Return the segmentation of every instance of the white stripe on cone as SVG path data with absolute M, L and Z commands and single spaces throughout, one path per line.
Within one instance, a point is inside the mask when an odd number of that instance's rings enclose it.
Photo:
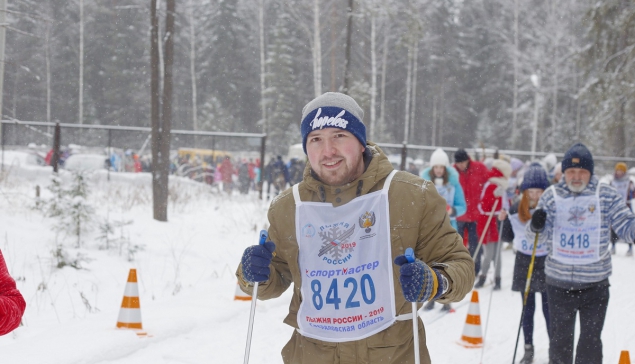
M 475 325 L 466 323 L 464 327 L 463 333 L 463 337 L 464 336 L 475 338 L 477 338 L 482 337 L 482 333 L 481 326 L 479 325 Z
M 237 281 L 235 292 L 235 295 L 234 300 L 238 300 L 251 301 L 251 297 L 252 298 L 249 294 L 245 293 L 241 290 L 239 285 Z
M 141 313 L 140 309 L 122 308 L 121 307 L 118 318 L 118 322 L 130 324 L 128 323 L 140 323 L 142 322 Z
M 124 296 L 131 297 L 137 297 L 139 296 L 138 291 L 138 284 L 133 282 L 128 282 L 126 285 L 124 293 Z

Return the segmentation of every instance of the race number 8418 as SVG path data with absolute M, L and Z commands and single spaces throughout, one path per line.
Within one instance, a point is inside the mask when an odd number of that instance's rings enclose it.
M 345 305 L 345 309 L 350 308 L 360 307 L 359 297 L 357 294 L 358 288 L 360 292 L 362 300 L 367 304 L 372 304 L 375 300 L 376 296 L 375 291 L 375 287 L 372 279 L 369 274 L 363 274 L 359 282 L 357 279 L 350 277 L 343 281 L 343 288 L 349 291 Z M 315 309 L 322 310 L 324 303 L 333 305 L 335 309 L 339 309 L 342 300 L 339 295 L 338 279 L 334 278 L 331 282 L 325 298 L 325 300 L 322 295 L 322 282 L 314 279 L 311 283 L 311 289 L 313 293 L 312 300 Z
M 587 234 L 576 234 L 568 235 L 564 233 L 560 235 L 560 246 L 564 248 L 569 247 L 574 249 L 577 248 L 587 248 L 590 246 L 589 235 Z

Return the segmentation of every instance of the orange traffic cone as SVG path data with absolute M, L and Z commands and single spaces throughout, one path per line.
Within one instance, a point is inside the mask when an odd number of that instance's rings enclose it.
M 468 311 L 464 328 L 461 339 L 458 343 L 463 346 L 469 348 L 479 348 L 483 346 L 483 340 L 481 326 L 480 310 L 479 306 L 478 291 L 474 290 L 472 296 Z
M 121 328 L 133 329 L 137 331 L 137 335 L 146 337 L 147 333 L 142 331 L 142 324 L 138 289 L 137 280 L 136 269 L 130 269 L 124 293 L 124 295 L 116 327 Z
M 235 295 L 234 300 L 247 301 L 251 301 L 252 299 L 252 297 L 241 290 L 239 285 L 237 281 L 235 292 Z
M 629 351 L 623 350 L 625 351 L 621 351 L 619 362 L 618 364 L 631 364 L 630 355 L 629 356 Z

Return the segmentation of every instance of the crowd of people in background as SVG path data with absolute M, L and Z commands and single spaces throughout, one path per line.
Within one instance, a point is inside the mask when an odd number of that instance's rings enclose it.
M 441 149 L 433 151 L 428 167 L 420 173 L 420 177 L 433 182 L 439 193 L 447 201 L 446 209 L 453 225 L 458 231 L 475 262 L 476 289 L 486 286 L 490 265 L 494 265 L 492 290 L 501 290 L 503 277 L 501 273 L 501 248 L 513 249 L 516 255 L 510 289 L 520 292 L 523 304 L 522 325 L 525 351 L 520 363 L 532 363 L 534 354 L 533 334 L 536 293 L 541 293 L 542 310 L 550 340 L 550 357 L 557 358 L 554 363 L 569 363 L 573 352 L 575 318 L 578 311 L 583 326 L 577 350 L 580 355 L 589 355 L 601 361 L 601 332 L 608 299 L 608 276 L 611 272 L 610 255 L 616 254 L 616 243 L 622 241 L 628 244 L 627 256 L 633 256 L 633 234 L 635 223 L 632 212 L 635 195 L 635 173 L 629 173 L 627 163 L 617 162 L 611 175 L 595 176 L 591 152 L 583 145 L 579 143 L 571 147 L 561 162 L 551 153 L 538 162 L 523 161 L 518 158 L 502 155 L 477 160 L 461 148 L 454 153 L 454 164 L 450 164 L 448 155 Z M 598 236 L 591 236 L 587 244 L 577 244 L 572 239 L 584 239 L 567 233 L 566 222 L 578 217 L 585 232 L 596 232 Z M 526 293 L 528 272 L 533 259 L 530 289 Z M 407 171 L 419 175 L 419 168 L 410 162 Z M 533 235 L 542 233 L 535 249 Z M 434 301 L 430 301 L 423 310 L 434 309 Z M 442 310 L 451 310 L 451 305 L 444 304 Z M 603 211 L 591 220 L 594 211 Z M 599 234 L 605 228 L 611 234 Z M 544 231 L 545 220 L 550 232 Z M 585 204 L 582 208 L 578 201 L 583 199 Z M 595 281 L 590 275 L 599 276 Z M 593 273 L 579 273 L 588 270 Z
M 212 185 L 217 186 L 224 192 L 229 194 L 236 190 L 241 194 L 247 194 L 251 191 L 259 191 L 259 188 L 264 188 L 264 192 L 267 198 L 278 194 L 288 187 L 298 183 L 302 180 L 305 167 L 305 161 L 298 158 L 292 158 L 286 163 L 281 156 L 279 155 L 270 159 L 262 170 L 260 159 L 244 158 L 233 159 L 226 155 L 220 162 L 215 164 L 210 161 L 199 162 L 197 158 L 190 158 L 184 157 L 177 160 L 173 167 L 177 174 Z

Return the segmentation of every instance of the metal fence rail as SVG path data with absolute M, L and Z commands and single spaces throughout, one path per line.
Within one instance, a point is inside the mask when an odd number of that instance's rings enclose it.
M 401 168 L 403 171 L 406 167 L 406 162 L 408 155 L 408 151 L 412 150 L 421 151 L 433 151 L 440 148 L 449 154 L 461 149 L 456 147 L 436 146 L 428 146 L 402 143 L 404 144 L 378 143 L 376 144 L 382 148 L 393 149 L 400 149 L 401 159 Z M 562 159 L 565 153 L 537 152 L 533 153 L 530 151 L 483 148 L 461 148 L 473 155 L 478 154 L 492 155 L 497 152 L 497 153 L 511 156 L 524 157 L 528 157 L 532 159 L 537 159 L 537 157 L 544 157 L 550 154 L 554 154 L 557 158 Z M 599 156 L 593 155 L 594 161 L 601 162 L 635 162 L 635 158 L 629 157 L 603 156 Z
M 52 130 L 58 125 L 60 129 L 68 129 L 64 133 L 64 138 L 88 147 L 107 147 L 109 151 L 114 147 L 128 148 L 141 145 L 140 152 L 148 148 L 152 129 L 147 127 L 112 125 L 77 124 L 34 121 L 0 120 L 0 141 L 3 159 L 8 132 L 7 127 L 23 127 L 24 131 L 13 130 L 10 136 L 21 142 L 34 142 L 46 145 L 48 147 L 52 146 L 54 137 Z M 235 150 L 244 150 L 258 147 L 260 151 L 261 166 L 264 167 L 266 134 L 262 133 L 250 133 L 211 131 L 199 131 L 174 129 L 170 131 L 172 137 L 171 148 L 188 147 L 195 145 L 199 148 Z M 234 138 L 244 139 L 243 143 L 230 142 Z M 262 179 L 259 190 L 262 199 Z M 39 130 L 44 126 L 48 130 Z M 113 134 L 119 137 L 113 140 Z M 4 161 L 0 162 L 4 168 Z M 107 140 L 103 140 L 104 135 Z

